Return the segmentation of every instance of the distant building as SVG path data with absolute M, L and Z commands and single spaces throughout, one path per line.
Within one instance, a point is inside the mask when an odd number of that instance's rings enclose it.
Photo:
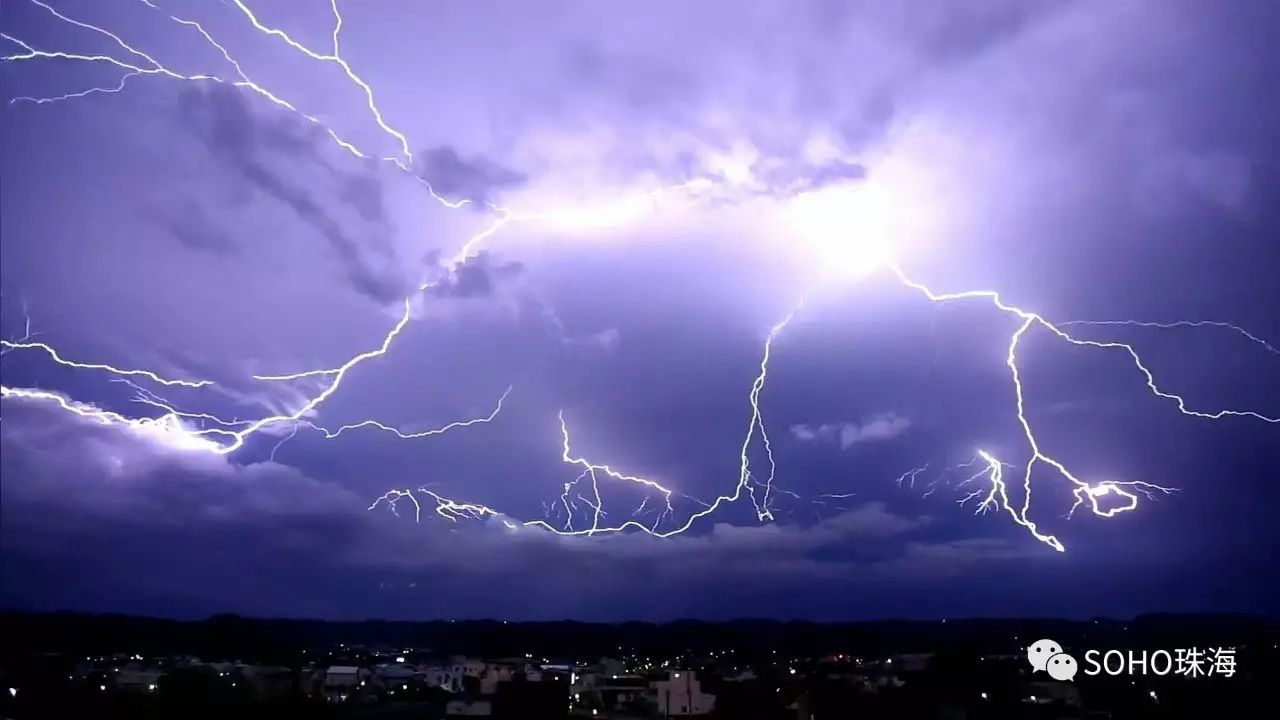
M 584 711 L 595 709 L 608 713 L 634 714 L 639 710 L 653 708 L 656 703 L 654 691 L 647 679 L 637 675 L 616 675 L 602 676 L 595 673 L 587 673 L 580 677 L 570 688 L 573 708 Z
M 659 714 L 665 717 L 693 716 L 710 714 L 714 709 L 716 696 L 703 692 L 695 673 L 687 671 L 672 671 L 667 679 L 652 682 L 651 687 L 656 694 Z
M 486 664 L 483 660 L 456 656 L 450 659 L 449 668 L 454 675 L 479 678 L 485 668 Z
M 407 684 L 415 678 L 415 667 L 397 663 L 380 665 L 374 669 L 374 676 L 385 686 L 391 688 Z
M 158 669 L 142 668 L 132 664 L 120 670 L 115 677 L 115 685 L 122 690 L 145 692 L 154 691 L 160 678 L 165 674 Z
M 480 694 L 485 695 L 492 695 L 497 692 L 498 683 L 513 680 L 517 675 L 517 670 L 515 666 L 505 663 L 487 663 L 480 675 Z
M 463 675 L 459 672 L 455 672 L 455 666 L 424 666 L 419 669 L 425 681 L 429 686 L 443 689 L 451 693 L 457 693 L 463 691 Z
M 339 702 L 345 700 L 358 690 L 364 679 L 359 668 L 354 666 L 331 666 L 325 670 L 321 687 L 323 696 L 330 702 Z

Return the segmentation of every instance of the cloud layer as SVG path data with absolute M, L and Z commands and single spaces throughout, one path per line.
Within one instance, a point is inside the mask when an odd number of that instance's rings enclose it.
M 796 440 L 806 443 L 836 443 L 843 451 L 857 444 L 891 440 L 905 433 L 911 426 L 911 421 L 907 418 L 891 412 L 870 417 L 860 422 L 825 423 L 817 426 L 806 424 L 793 425 L 790 429 L 792 435 Z

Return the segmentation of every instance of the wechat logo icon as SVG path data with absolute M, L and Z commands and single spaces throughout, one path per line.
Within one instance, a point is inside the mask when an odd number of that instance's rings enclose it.
M 1027 658 L 1034 672 L 1045 671 L 1055 680 L 1066 681 L 1073 681 L 1078 669 L 1077 661 L 1071 656 L 1063 652 L 1062 646 L 1053 640 L 1044 639 L 1034 642 L 1027 650 Z

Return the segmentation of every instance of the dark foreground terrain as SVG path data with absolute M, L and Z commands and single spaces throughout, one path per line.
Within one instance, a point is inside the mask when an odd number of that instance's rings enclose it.
M 1275 704 L 1272 679 L 1280 668 L 1280 624 L 1273 620 L 1239 616 L 1151 615 L 1128 620 L 997 619 L 823 624 L 750 620 L 721 623 L 687 621 L 664 624 L 508 623 L 499 621 L 335 622 L 217 617 L 191 622 L 113 615 L 0 613 L 0 715 L 6 718 L 80 717 L 553 718 L 645 718 L 698 716 L 722 718 L 1044 718 L 1249 717 Z M 1073 681 L 1057 680 L 1031 669 L 1025 649 L 1042 638 L 1054 641 L 1079 665 Z

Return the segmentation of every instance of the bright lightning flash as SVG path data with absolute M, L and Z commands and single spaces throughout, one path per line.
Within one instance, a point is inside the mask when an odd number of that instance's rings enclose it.
M 825 272 L 844 279 L 858 279 L 879 271 L 896 261 L 894 239 L 902 234 L 894 221 L 904 213 L 893 196 L 876 183 L 859 182 L 830 187 L 804 193 L 791 199 L 781 210 L 784 228 L 806 245 Z
M 908 244 L 923 233 L 916 220 L 927 205 L 904 190 L 917 184 L 858 182 L 811 189 L 784 201 L 778 213 L 783 235 L 802 241 L 796 251 L 810 256 L 826 281 L 850 282 L 884 271 L 932 303 L 980 301 L 1016 321 L 1004 357 L 1015 393 L 1015 410 L 1030 454 L 1021 472 L 1021 504 L 1010 501 L 1004 471 L 1012 467 L 979 448 L 972 461 L 945 471 L 981 466 L 956 486 L 963 487 L 985 478 L 986 486 L 959 500 L 962 504 L 981 496 L 978 512 L 999 508 L 1042 543 L 1062 552 L 1065 546 L 1032 518 L 1032 471 L 1042 464 L 1070 485 L 1075 502 L 1066 515 L 1084 506 L 1101 518 L 1136 509 L 1140 498 L 1174 491 L 1148 482 L 1084 481 L 1048 452 L 1028 418 L 1018 348 L 1026 333 L 1039 329 L 1075 347 L 1114 351 L 1127 357 L 1153 396 L 1171 403 L 1181 414 L 1208 420 L 1249 419 L 1278 424 L 1280 418 L 1252 410 L 1196 409 L 1181 395 L 1163 388 L 1134 348 L 1127 343 L 1081 339 L 1062 330 L 1068 325 L 1126 325 L 1164 328 L 1214 326 L 1231 329 L 1276 354 L 1276 347 L 1237 326 L 1217 321 L 1144 322 L 1121 320 L 1052 323 L 1041 315 L 1007 303 L 995 289 L 940 293 L 909 277 L 901 266 Z M 750 419 L 739 452 L 739 473 L 732 490 L 690 514 L 682 523 L 674 519 L 673 496 L 686 497 L 651 479 L 625 474 L 572 453 L 567 421 L 561 413 L 562 461 L 581 470 L 547 512 L 563 507 L 564 527 L 553 527 L 547 520 L 511 521 L 510 516 L 485 505 L 457 502 L 424 487 L 390 491 L 373 501 L 370 510 L 383 506 L 398 514 L 398 503 L 409 502 L 419 520 L 423 501 L 433 502 L 435 514 L 449 520 L 498 518 L 507 528 L 534 527 L 561 535 L 578 536 L 634 530 L 662 538 L 678 535 L 724 506 L 749 495 L 761 523 L 775 519 L 771 503 L 776 493 L 796 495 L 773 485 L 778 472 L 760 404 L 775 344 L 817 288 L 806 293 L 765 335 L 758 371 L 745 397 Z M 495 420 L 511 390 L 504 391 L 491 413 L 424 431 L 408 432 L 369 418 L 328 431 L 310 419 L 356 367 L 387 354 L 412 318 L 412 298 L 405 298 L 401 314 L 377 346 L 332 367 L 252 377 L 257 382 L 276 383 L 322 380 L 322 388 L 292 409 L 253 420 L 223 419 L 210 413 L 183 411 L 140 383 L 150 382 L 167 390 L 200 391 L 215 385 L 210 381 L 166 378 L 151 370 L 69 360 L 50 345 L 31 341 L 32 334 L 4 343 L 0 355 L 16 350 L 38 351 L 63 367 L 108 373 L 136 389 L 135 402 L 162 412 L 159 417 L 132 417 L 75 401 L 53 391 L 0 386 L 2 397 L 39 401 L 104 424 L 128 427 L 180 448 L 227 455 L 241 448 L 250 435 L 281 424 L 291 432 L 274 446 L 272 455 L 303 426 L 333 438 L 357 428 L 372 428 L 412 440 Z M 106 38 L 115 48 L 109 55 L 42 49 L 6 33 L 0 37 L 19 49 L 0 58 L 7 62 L 58 60 L 119 68 L 119 83 L 50 97 L 17 97 L 10 102 L 43 105 L 123 93 L 131 80 L 152 77 L 184 82 L 223 84 L 240 89 L 323 130 L 330 140 L 353 157 L 386 161 L 422 184 L 437 203 L 454 210 L 471 201 L 441 197 L 413 168 L 414 153 L 408 138 L 391 124 L 377 104 L 374 90 L 341 54 L 342 17 L 337 0 L 330 0 L 334 21 L 331 47 L 319 51 L 264 23 L 243 0 L 231 0 L 245 26 L 317 63 L 336 66 L 358 92 L 364 107 L 397 153 L 389 156 L 359 148 L 279 92 L 256 82 L 220 41 L 199 22 L 170 14 L 152 0 L 138 2 L 191 32 L 220 55 L 233 74 L 179 72 L 105 28 L 74 19 L 40 0 L 27 0 L 67 26 Z M 532 211 L 493 206 L 495 221 L 463 243 L 446 270 L 452 271 L 509 222 L 534 222 L 566 230 L 591 230 L 630 224 L 670 193 L 697 195 L 714 183 L 704 177 L 678 185 L 564 209 L 552 202 Z M 630 520 L 608 526 L 601 481 L 639 486 L 646 495 Z M 590 526 L 574 528 L 578 502 L 590 508 Z M 750 179 L 749 163 L 724 176 L 737 184 Z M 903 473 L 897 483 L 913 485 L 929 464 Z M 765 469 L 753 471 L 752 455 L 764 454 Z M 1104 508 L 1102 500 L 1114 497 L 1123 502 Z M 834 493 L 819 498 L 847 498 L 853 493 Z M 653 523 L 638 520 L 646 514 L 657 514 Z M 434 286 L 430 280 L 419 287 L 419 293 Z

